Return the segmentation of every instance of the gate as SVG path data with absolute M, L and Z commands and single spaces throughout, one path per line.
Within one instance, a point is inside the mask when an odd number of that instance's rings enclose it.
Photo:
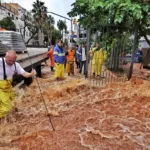
M 133 45 L 133 40 L 130 40 L 128 35 L 123 33 L 120 37 L 116 38 L 110 38 L 111 34 L 117 34 L 118 26 L 102 25 L 101 24 L 99 31 L 100 32 L 96 34 L 95 41 L 99 41 L 101 49 L 100 50 L 96 49 L 90 49 L 90 52 L 92 52 L 89 57 L 88 68 L 88 78 L 91 84 L 98 86 L 104 86 L 112 82 L 123 82 L 127 80 L 128 80 L 128 76 L 131 65 L 131 60 L 132 56 L 131 53 Z M 121 30 L 126 29 L 123 27 L 119 27 L 123 29 Z

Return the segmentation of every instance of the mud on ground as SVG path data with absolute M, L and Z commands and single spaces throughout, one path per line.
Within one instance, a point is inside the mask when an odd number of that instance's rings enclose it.
M 3 120 L 0 125 L 0 150 L 149 150 L 150 148 L 150 82 L 139 78 L 134 78 L 130 81 L 122 83 L 113 83 L 106 87 L 101 88 L 97 87 L 93 87 L 88 84 L 86 80 L 82 79 L 75 79 L 68 77 L 63 81 L 56 82 L 49 78 L 45 79 L 38 79 L 43 97 L 45 101 L 55 129 L 55 131 L 53 131 L 46 112 L 36 80 L 32 84 L 32 85 L 24 90 L 17 91 L 18 94 L 16 102 L 16 109 Z

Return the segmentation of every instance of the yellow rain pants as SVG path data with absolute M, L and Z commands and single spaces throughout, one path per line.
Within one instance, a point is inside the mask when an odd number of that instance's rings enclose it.
M 97 75 L 100 75 L 102 70 L 102 66 L 104 61 L 106 58 L 106 51 L 102 49 L 101 48 L 98 52 L 97 50 L 96 62 L 96 66 L 95 64 L 96 68 Z
M 67 73 L 71 73 L 74 74 L 74 62 L 73 61 L 69 61 L 68 63 L 67 61 L 66 68 Z
M 13 81 L 9 80 L 0 80 L 0 118 L 1 118 L 7 115 L 7 113 L 8 113 L 12 110 L 12 106 L 11 101 L 15 99 L 15 95 L 13 91 L 11 83 Z
M 55 70 L 56 68 L 55 73 L 55 77 L 58 78 L 64 78 L 64 64 L 60 64 L 56 63 L 55 66 Z

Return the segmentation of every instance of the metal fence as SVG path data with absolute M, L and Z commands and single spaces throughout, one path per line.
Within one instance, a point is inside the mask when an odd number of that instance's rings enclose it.
M 107 36 L 110 35 L 109 30 L 111 27 L 112 26 L 102 26 L 100 32 L 101 32 L 101 36 L 100 37 L 96 37 L 100 42 L 102 49 L 93 53 L 94 54 L 90 55 L 90 60 L 88 64 L 88 78 L 90 83 L 97 86 L 104 86 L 110 83 L 115 82 L 123 82 L 129 79 L 128 78 L 128 77 L 131 65 L 131 51 L 133 46 L 133 42 L 129 41 L 128 37 L 126 35 L 122 35 L 118 40 L 113 39 L 110 43 L 112 43 L 111 46 L 106 42 L 108 41 L 103 41 L 105 36 L 105 39 L 107 39 Z M 128 55 L 126 44 L 126 43 L 130 42 L 131 43 L 129 53 Z M 111 33 L 113 30 L 111 28 Z M 115 34 L 115 31 L 114 33 L 111 34 Z M 109 33 L 108 35 L 106 34 Z

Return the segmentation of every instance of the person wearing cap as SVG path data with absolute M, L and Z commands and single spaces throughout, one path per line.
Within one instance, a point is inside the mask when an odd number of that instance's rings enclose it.
M 32 70 L 31 73 L 27 72 L 21 67 L 19 63 L 16 62 L 17 56 L 15 51 L 13 50 L 9 50 L 6 54 L 4 58 L 0 58 L 0 118 L 2 118 L 8 114 L 12 109 L 12 104 L 11 102 L 15 99 L 15 95 L 13 91 L 12 86 L 13 77 L 15 73 L 19 74 L 26 78 L 32 77 L 36 75 L 36 74 L 35 70 Z
M 66 55 L 67 59 L 66 70 L 68 74 L 69 77 L 71 73 L 72 74 L 74 75 L 74 65 L 75 53 L 73 45 L 70 45 L 70 47 L 68 51 L 67 51 L 65 55 Z

